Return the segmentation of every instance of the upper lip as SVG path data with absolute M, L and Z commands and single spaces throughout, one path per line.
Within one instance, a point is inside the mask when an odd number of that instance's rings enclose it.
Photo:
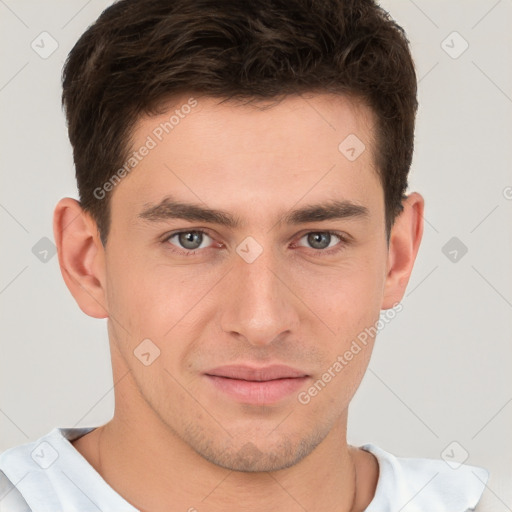
M 293 378 L 304 377 L 308 375 L 303 371 L 284 365 L 273 365 L 262 367 L 256 367 L 244 365 L 224 365 L 205 372 L 206 375 L 217 376 L 250 381 L 265 381 L 286 378 Z

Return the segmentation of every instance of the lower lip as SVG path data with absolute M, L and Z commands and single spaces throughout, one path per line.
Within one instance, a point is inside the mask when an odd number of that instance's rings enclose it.
M 310 377 L 287 378 L 264 381 L 249 381 L 217 376 L 205 375 L 216 388 L 238 401 L 251 404 L 271 404 L 279 401 L 293 393 L 297 392 Z

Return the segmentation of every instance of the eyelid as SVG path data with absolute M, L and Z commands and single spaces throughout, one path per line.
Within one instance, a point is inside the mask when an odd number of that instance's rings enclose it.
M 339 243 L 332 247 L 324 249 L 316 249 L 309 247 L 302 246 L 316 254 L 321 255 L 328 255 L 342 251 L 346 245 L 350 244 L 353 239 L 351 236 L 346 233 L 327 229 L 310 229 L 303 231 L 300 235 L 295 235 L 294 239 L 299 241 L 307 235 L 315 233 L 326 233 L 339 239 Z M 213 248 L 212 246 L 203 248 L 193 249 L 189 249 L 181 248 L 169 242 L 171 238 L 182 233 L 189 233 L 191 232 L 204 234 L 210 238 L 215 242 L 215 237 L 205 228 L 191 228 L 187 229 L 183 229 L 164 234 L 162 239 L 162 243 L 169 243 L 172 247 L 170 251 L 179 255 L 190 256 L 203 251 Z M 296 242 L 294 242 L 292 246 L 296 247 Z M 224 244 L 216 242 L 222 246 L 224 246 Z
M 338 238 L 339 242 L 333 246 L 329 248 L 323 249 L 316 249 L 309 247 L 305 248 L 315 253 L 321 255 L 327 255 L 336 253 L 341 251 L 347 245 L 352 241 L 352 237 L 345 233 L 327 229 L 311 230 L 311 229 L 306 231 L 302 234 L 297 237 L 299 241 L 306 236 L 310 234 L 318 233 L 325 234 L 325 233 Z M 299 247 L 305 247 L 304 245 Z
M 215 242 L 215 238 L 208 230 L 200 228 L 200 229 L 193 228 L 191 229 L 183 229 L 171 232 L 164 235 L 161 242 L 169 242 L 171 238 L 172 238 L 182 233 L 199 233 L 207 236 Z M 189 252 L 201 250 L 205 250 L 207 248 L 197 249 L 190 249 L 180 248 L 172 244 L 171 244 L 179 250 L 181 249 L 184 252 L 188 251 Z

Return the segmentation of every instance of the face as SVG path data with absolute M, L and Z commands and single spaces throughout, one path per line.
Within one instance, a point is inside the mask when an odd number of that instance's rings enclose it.
M 115 365 L 129 369 L 141 399 L 164 425 L 204 458 L 226 468 L 243 471 L 267 471 L 289 467 L 308 455 L 336 426 L 346 420 L 347 408 L 368 365 L 373 340 L 369 338 L 356 354 L 353 343 L 366 328 L 376 325 L 383 304 L 388 257 L 385 229 L 384 194 L 373 161 L 372 112 L 340 96 L 314 95 L 288 98 L 268 109 L 224 103 L 212 98 L 198 98 L 194 107 L 186 109 L 187 97 L 162 116 L 141 119 L 134 130 L 132 151 L 150 147 L 131 172 L 116 185 L 111 195 L 111 227 L 105 253 L 105 298 Z M 165 124 L 177 108 L 181 114 L 171 129 Z M 352 359 L 344 356 L 352 348 Z

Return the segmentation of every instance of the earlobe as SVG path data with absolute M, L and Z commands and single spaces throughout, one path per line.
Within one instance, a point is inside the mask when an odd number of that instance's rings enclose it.
M 63 198 L 58 203 L 54 211 L 53 228 L 61 273 L 68 288 L 83 312 L 92 317 L 99 318 L 104 318 L 108 317 L 105 288 L 105 263 L 104 252 L 97 229 L 96 224 L 89 214 L 82 209 L 79 202 L 71 198 Z
M 396 219 L 391 232 L 388 253 L 388 265 L 383 298 L 382 309 L 389 309 L 402 300 L 408 283 L 419 248 L 423 233 L 423 223 L 424 199 L 419 193 L 413 192 L 402 202 L 404 209 Z

